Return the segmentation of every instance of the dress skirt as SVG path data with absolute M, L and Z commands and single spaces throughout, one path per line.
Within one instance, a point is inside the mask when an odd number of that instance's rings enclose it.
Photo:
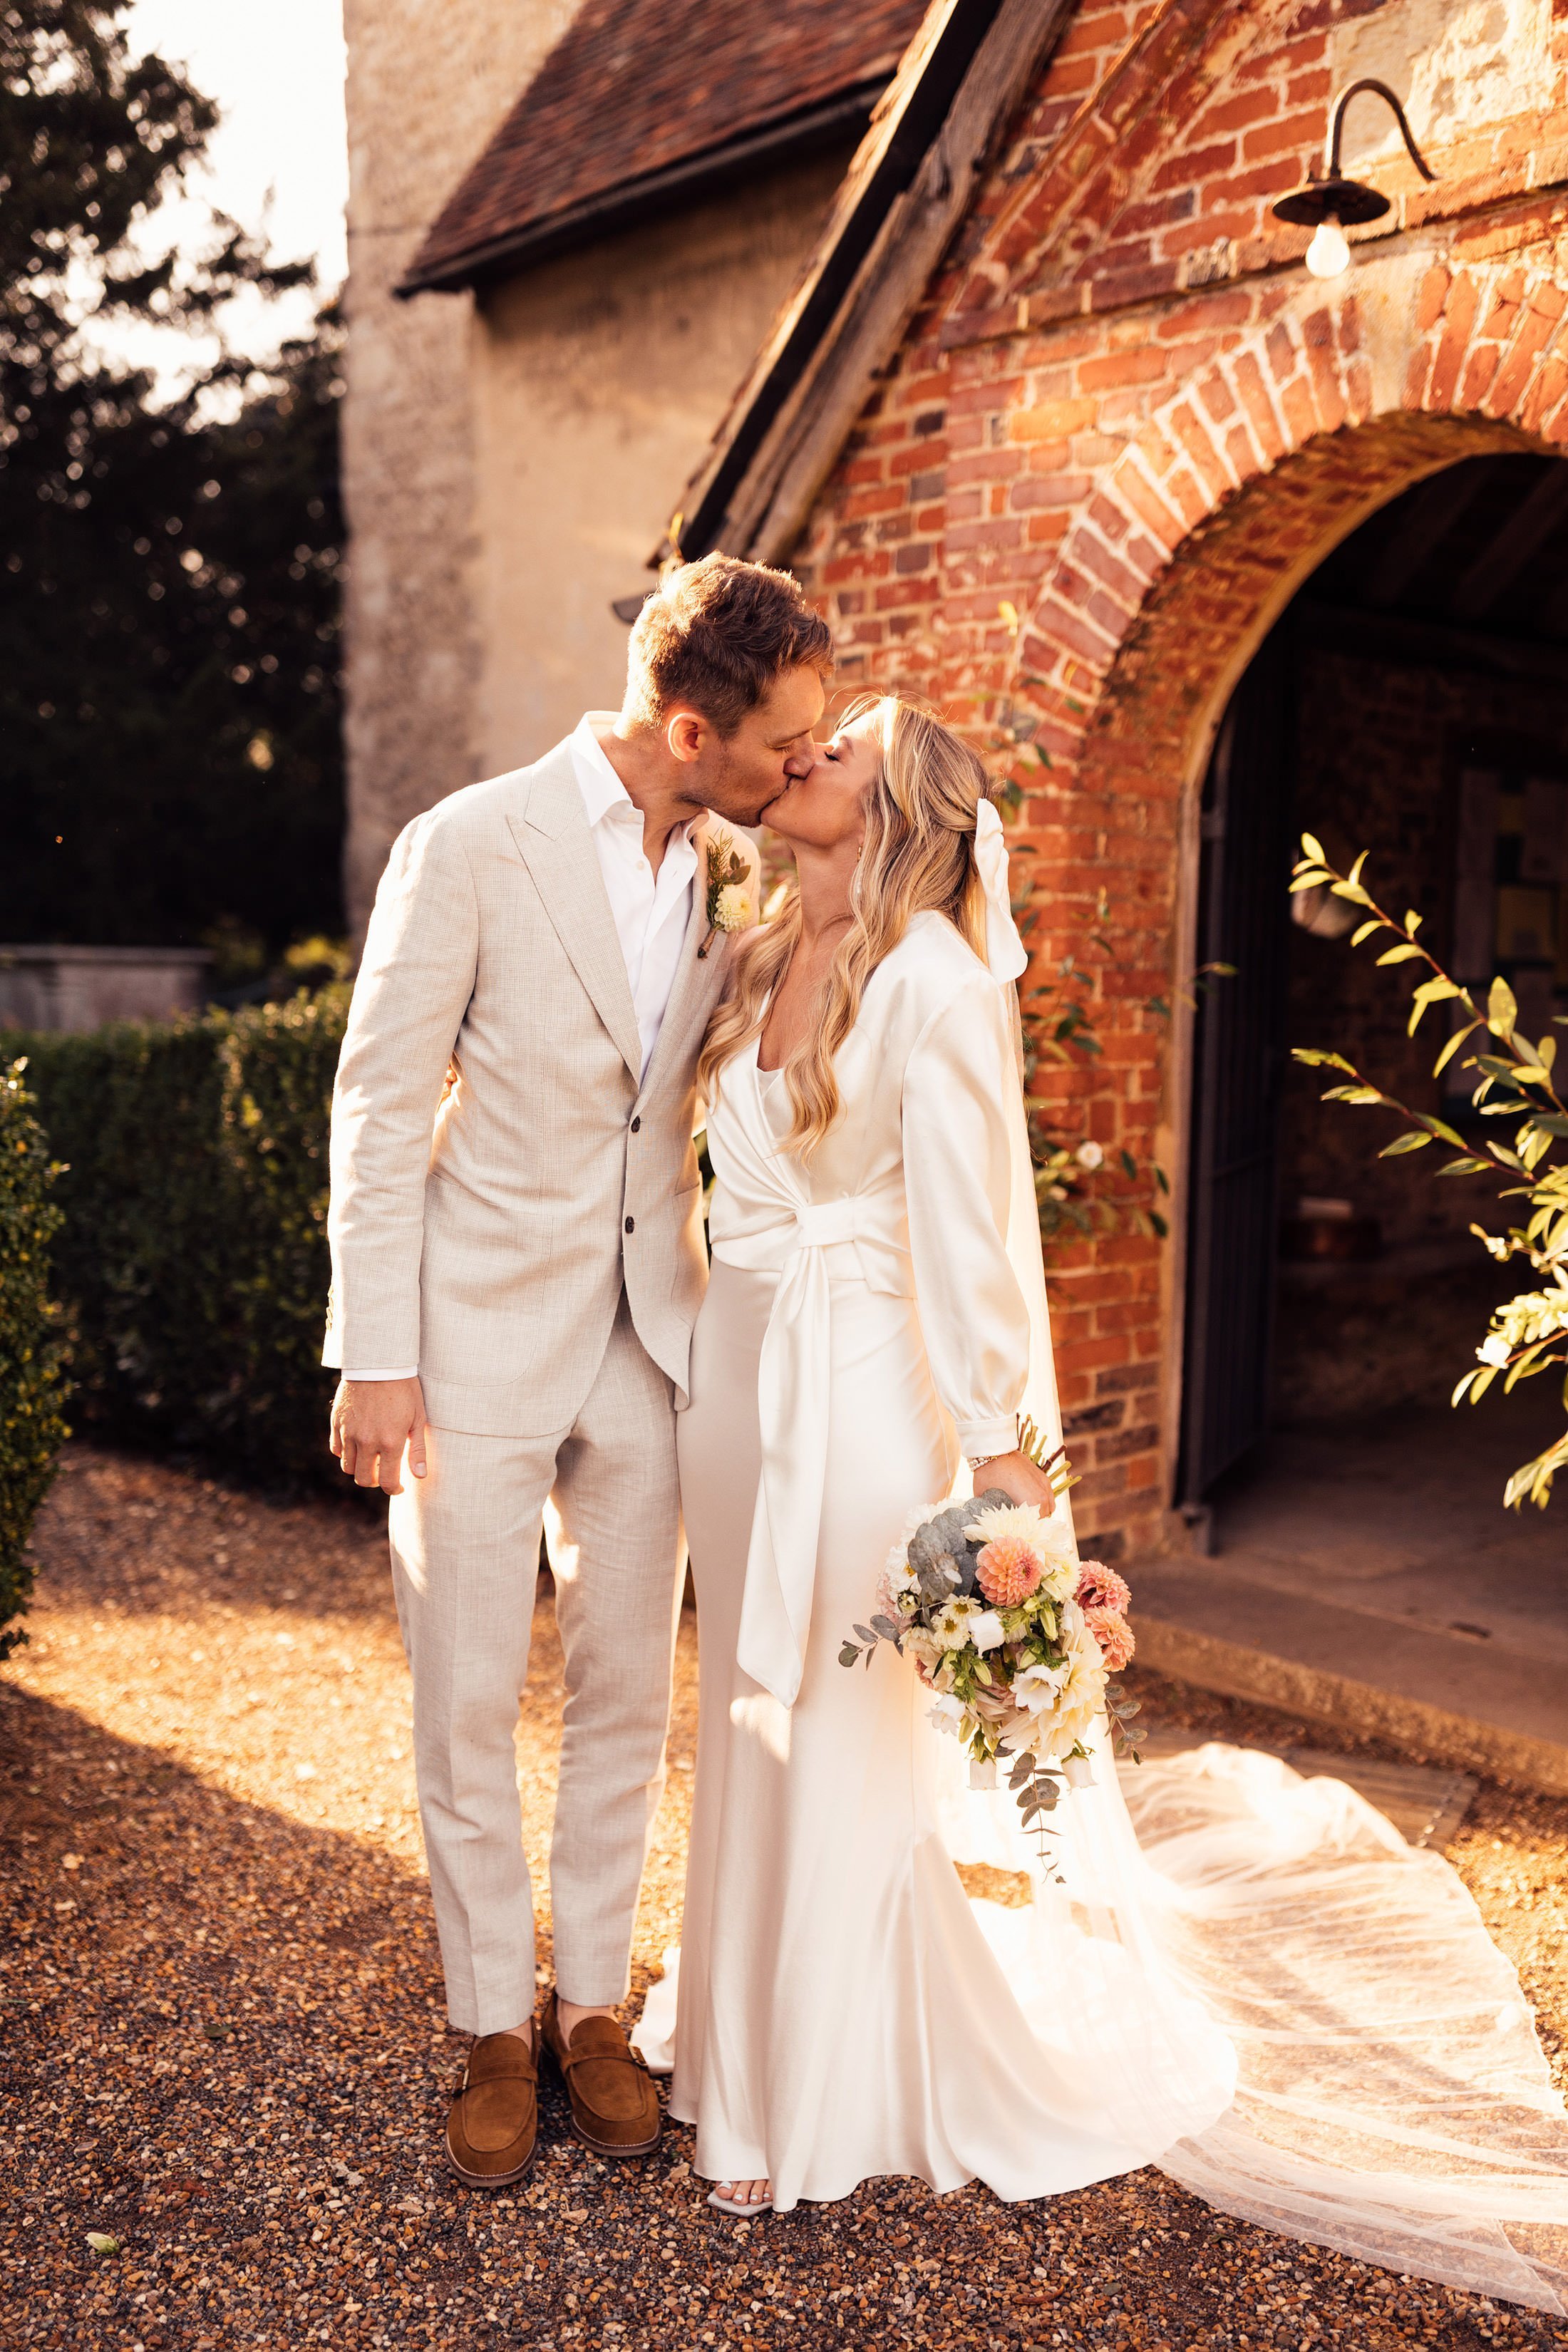
M 935 1750 L 916 1675 L 890 1651 L 851 1671 L 837 1663 L 843 1638 L 868 1614 L 877 1575 L 917 1502 L 944 1497 L 956 1467 L 955 1444 L 935 1395 L 913 1300 L 878 1294 L 853 1275 L 831 1276 L 830 1433 L 809 1644 L 798 1703 L 787 1710 L 736 1664 L 742 1590 L 761 1468 L 758 1361 L 778 1276 L 717 1263 L 694 1338 L 689 1406 L 678 1422 L 681 1480 L 699 1614 L 701 1727 L 679 1979 L 671 2115 L 698 2126 L 696 2171 L 708 2179 L 769 2178 L 776 2207 L 843 2197 L 871 2176 L 911 2174 L 943 2192 L 978 2177 L 1009 2200 L 1080 2187 L 1147 2161 L 1151 2151 L 1099 2135 L 1093 2075 L 1032 2031 L 964 1893 L 939 1826 Z

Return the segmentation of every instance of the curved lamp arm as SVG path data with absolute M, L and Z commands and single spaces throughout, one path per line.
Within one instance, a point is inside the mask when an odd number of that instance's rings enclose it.
M 1393 111 L 1409 155 L 1425 180 L 1433 183 L 1437 175 L 1428 167 L 1416 144 L 1399 98 L 1386 84 L 1377 79 L 1364 78 L 1352 82 L 1336 101 L 1331 119 L 1327 176 L 1333 181 L 1341 178 L 1341 151 L 1344 116 L 1350 101 L 1362 91 L 1373 92 L 1384 100 Z

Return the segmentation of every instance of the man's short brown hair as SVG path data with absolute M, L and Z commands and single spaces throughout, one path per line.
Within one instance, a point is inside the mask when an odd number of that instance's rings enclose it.
M 783 672 L 806 663 L 826 675 L 832 665 L 831 632 L 789 573 L 715 553 L 668 572 L 659 589 L 648 598 L 632 629 L 628 656 L 627 708 L 637 718 L 657 725 L 671 709 L 686 703 L 710 720 L 721 735 L 732 735 L 748 713 L 762 704 Z

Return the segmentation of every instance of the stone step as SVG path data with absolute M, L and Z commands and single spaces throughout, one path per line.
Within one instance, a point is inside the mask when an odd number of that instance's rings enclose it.
M 1220 1559 L 1161 1559 L 1130 1569 L 1140 1664 L 1198 1687 L 1269 1706 L 1364 1736 L 1374 1736 L 1458 1769 L 1474 1771 L 1522 1789 L 1568 1796 L 1568 1678 L 1558 1662 L 1506 1641 L 1487 1640 L 1261 1581 Z

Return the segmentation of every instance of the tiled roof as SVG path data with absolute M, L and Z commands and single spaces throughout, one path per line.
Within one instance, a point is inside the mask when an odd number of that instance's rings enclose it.
M 766 145 L 781 157 L 836 120 L 852 136 L 856 107 L 866 110 L 921 22 L 925 0 L 584 0 L 584 5 L 433 226 L 405 282 L 405 289 L 466 283 L 510 258 L 519 263 L 564 243 L 589 220 L 655 200 L 662 184 L 699 185 L 708 163 L 717 176 L 728 157 Z

